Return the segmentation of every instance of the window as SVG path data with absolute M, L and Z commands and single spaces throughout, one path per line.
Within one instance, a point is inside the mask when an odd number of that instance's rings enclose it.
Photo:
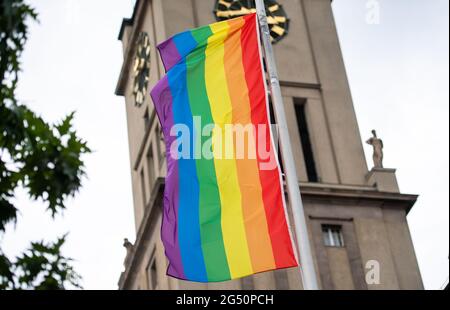
M 153 152 L 153 145 L 152 142 L 149 146 L 149 147 L 146 158 L 147 158 L 148 179 L 149 183 L 149 187 L 150 189 L 152 188 L 155 177 L 154 160 L 155 160 Z
M 310 137 L 308 128 L 305 110 L 306 103 L 306 99 L 296 98 L 295 97 L 294 102 L 295 111 L 297 119 L 297 123 L 300 136 L 301 143 L 306 167 L 308 179 L 309 182 L 318 182 L 318 177 L 316 169 Z
M 342 227 L 337 225 L 322 225 L 322 232 L 325 246 L 334 247 L 344 247 L 344 241 L 342 233 Z
M 161 168 L 164 161 L 164 155 L 165 157 L 164 150 L 164 137 L 161 126 L 157 124 L 156 129 L 156 143 L 158 159 L 158 167 Z
M 143 116 L 144 120 L 145 132 L 147 132 L 150 128 L 151 124 L 150 120 L 150 116 L 148 108 L 145 111 L 144 118 Z
M 147 273 L 149 289 L 154 290 L 157 288 L 157 272 L 156 261 L 153 254 L 149 264 L 147 268 Z
M 142 196 L 144 209 L 147 203 L 146 188 L 145 182 L 144 169 L 142 169 L 140 173 L 140 177 L 141 187 Z

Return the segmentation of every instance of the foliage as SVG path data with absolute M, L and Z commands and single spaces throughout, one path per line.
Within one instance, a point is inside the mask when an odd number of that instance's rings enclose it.
M 85 173 L 81 155 L 91 152 L 86 143 L 80 138 L 72 128 L 74 113 L 69 114 L 58 124 L 48 124 L 39 116 L 17 100 L 15 95 L 20 69 L 20 58 L 27 40 L 28 22 L 37 20 L 37 13 L 22 0 L 1 0 L 0 5 L 0 237 L 4 233 L 6 224 L 16 222 L 18 210 L 14 204 L 15 190 L 20 187 L 27 189 L 30 199 L 44 201 L 52 217 L 65 209 L 65 199 L 76 194 L 81 186 L 81 180 Z M 67 283 L 78 286 L 79 277 L 70 265 L 70 260 L 61 256 L 60 249 L 66 239 L 65 235 L 54 243 L 34 242 L 30 248 L 13 261 L 9 260 L 0 248 L 0 289 L 10 288 L 63 289 Z
M 54 243 L 46 244 L 43 242 L 32 242 L 30 248 L 19 256 L 14 262 L 10 262 L 5 256 L 0 256 L 0 273 L 4 277 L 0 284 L 0 289 L 5 289 L 9 288 L 16 289 L 26 289 L 33 288 L 37 290 L 58 290 L 65 289 L 65 284 L 70 284 L 75 287 L 80 287 L 79 283 L 80 277 L 73 269 L 70 263 L 72 259 L 66 258 L 60 254 L 62 245 L 64 244 L 66 236 L 63 236 Z

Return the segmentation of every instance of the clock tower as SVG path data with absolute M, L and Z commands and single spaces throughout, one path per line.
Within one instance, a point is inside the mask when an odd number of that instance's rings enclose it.
M 422 282 L 406 218 L 418 196 L 400 193 L 394 169 L 382 167 L 381 142 L 378 146 L 375 166 L 369 170 L 366 161 L 335 26 L 330 0 L 265 0 L 266 8 L 277 63 L 291 141 L 295 158 L 299 185 L 304 202 L 316 273 L 322 289 L 423 289 Z M 160 237 L 164 183 L 166 168 L 164 142 L 149 91 L 164 74 L 164 69 L 156 50 L 156 45 L 171 36 L 184 30 L 255 12 L 254 0 L 137 0 L 132 17 L 123 20 L 119 35 L 123 45 L 124 59 L 115 94 L 124 96 L 127 116 L 136 235 L 134 244 L 126 242 L 125 269 L 119 280 L 119 289 L 302 289 L 299 273 L 295 268 L 263 273 L 241 279 L 219 283 L 197 283 L 178 280 L 166 276 L 167 263 Z M 370 140 L 375 148 L 378 136 Z

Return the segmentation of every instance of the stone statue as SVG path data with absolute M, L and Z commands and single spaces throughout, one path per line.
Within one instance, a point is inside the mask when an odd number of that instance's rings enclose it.
M 126 248 L 127 252 L 127 255 L 131 252 L 133 248 L 133 244 L 130 242 L 129 241 L 126 237 L 124 240 L 124 244 L 122 245 Z
M 127 251 L 124 261 L 124 265 L 126 269 L 130 258 L 130 254 L 132 253 L 134 247 L 132 243 L 126 238 L 125 237 L 123 245 L 126 249 L 126 253 Z
M 373 156 L 374 168 L 383 168 L 383 141 L 377 137 L 376 131 L 372 130 L 373 137 L 366 141 L 367 144 L 372 145 L 373 149 Z

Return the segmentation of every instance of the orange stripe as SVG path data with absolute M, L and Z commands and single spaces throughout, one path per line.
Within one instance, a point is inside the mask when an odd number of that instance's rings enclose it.
M 244 141 L 245 156 L 241 159 L 236 159 L 238 179 L 241 192 L 242 206 L 247 239 L 253 269 L 254 273 L 269 270 L 275 268 L 275 261 L 270 238 L 264 205 L 257 161 L 255 157 L 250 158 L 247 152 L 249 145 L 254 152 L 256 151 L 255 131 L 250 130 Z M 225 52 L 224 63 L 228 86 L 232 107 L 232 120 L 233 124 L 241 124 L 245 130 L 245 125 L 252 125 L 249 95 L 246 82 L 242 56 L 241 39 L 241 28 L 245 22 L 242 18 L 229 21 L 230 28 L 228 37 L 225 41 Z M 234 146 L 236 152 L 236 135 L 235 133 Z

